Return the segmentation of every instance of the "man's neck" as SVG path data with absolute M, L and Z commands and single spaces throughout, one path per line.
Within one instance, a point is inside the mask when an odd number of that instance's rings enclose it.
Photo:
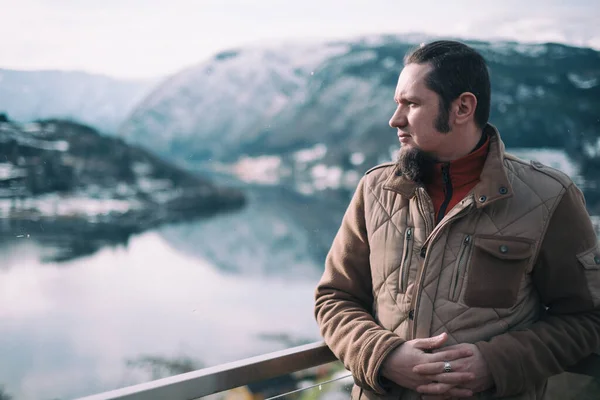
M 484 135 L 483 130 L 475 127 L 474 129 L 467 130 L 462 133 L 456 132 L 451 133 L 452 137 L 449 137 L 454 143 L 463 144 L 453 152 L 443 156 L 444 157 L 439 157 L 439 161 L 447 163 L 464 157 L 471 153 L 485 143 L 486 135 Z
M 482 147 L 486 142 L 488 137 L 487 136 L 487 135 L 483 133 L 483 130 L 480 134 L 480 138 L 478 142 L 471 152 L 468 154 L 470 154 L 476 151 Z

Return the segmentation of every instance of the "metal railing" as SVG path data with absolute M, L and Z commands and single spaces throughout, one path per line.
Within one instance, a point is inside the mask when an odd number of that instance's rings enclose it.
M 329 348 L 322 341 L 309 344 L 212 367 L 153 381 L 82 398 L 76 400 L 190 400 L 233 389 L 250 384 L 263 381 L 329 363 L 337 360 Z M 595 353 L 566 370 L 569 372 L 590 376 L 600 379 L 600 356 Z
M 165 399 L 174 400 L 191 400 L 254 383 L 262 381 L 336 361 L 335 357 L 328 347 L 322 342 L 309 344 L 216 366 L 153 381 L 82 398 L 78 400 L 161 400 Z

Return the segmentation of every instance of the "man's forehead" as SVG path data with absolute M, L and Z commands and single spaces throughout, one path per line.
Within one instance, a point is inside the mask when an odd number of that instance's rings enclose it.
M 420 91 L 427 89 L 425 83 L 425 78 L 431 69 L 431 65 L 427 64 L 420 64 L 412 63 L 405 66 L 401 72 L 398 81 L 395 94 L 397 97 L 409 92 Z

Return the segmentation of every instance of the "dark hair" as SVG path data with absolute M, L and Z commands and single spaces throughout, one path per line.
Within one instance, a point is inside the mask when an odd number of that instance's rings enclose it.
M 471 92 L 477 97 L 477 103 L 474 118 L 479 128 L 483 128 L 488 122 L 490 111 L 491 86 L 486 63 L 483 57 L 472 48 L 462 43 L 454 41 L 441 40 L 422 45 L 406 55 L 404 59 L 405 66 L 412 63 L 421 64 L 429 63 L 433 67 L 426 79 L 426 86 L 440 96 L 440 112 L 438 123 L 445 122 L 447 130 L 440 129 L 440 131 L 449 131 L 448 116 L 451 102 L 464 92 Z

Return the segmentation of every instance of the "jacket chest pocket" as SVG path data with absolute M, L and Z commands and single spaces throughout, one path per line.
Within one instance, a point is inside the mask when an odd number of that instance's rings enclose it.
M 600 306 L 600 249 L 597 244 L 594 248 L 577 255 L 577 257 L 584 269 L 589 291 L 592 296 L 593 303 L 595 307 Z
M 402 260 L 400 270 L 400 293 L 405 293 L 407 289 L 410 271 L 411 262 L 412 258 L 414 241 L 413 238 L 413 227 L 407 227 L 404 237 L 404 242 Z
M 526 272 L 533 253 L 533 241 L 524 238 L 495 236 L 475 235 L 472 239 L 472 250 L 464 298 L 465 304 L 470 307 L 499 308 L 508 308 L 516 304 L 522 279 Z

